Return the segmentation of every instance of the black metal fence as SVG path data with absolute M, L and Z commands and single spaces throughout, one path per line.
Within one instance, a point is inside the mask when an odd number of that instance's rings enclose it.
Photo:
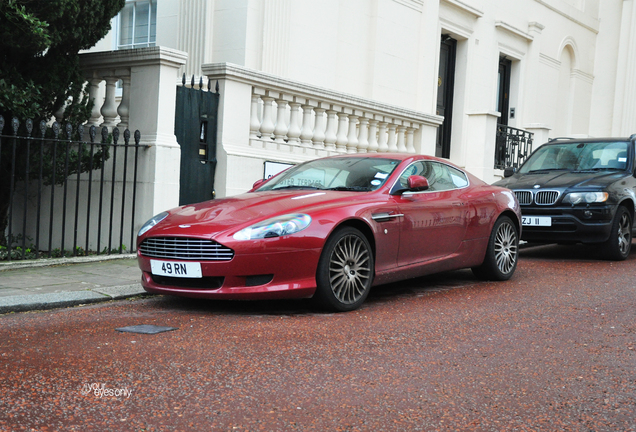
M 39 124 L 39 131 L 34 131 L 34 122 L 29 119 L 21 126 L 17 118 L 12 119 L 9 131 L 5 131 L 5 119 L 0 115 L 0 259 L 17 259 L 77 255 L 86 255 L 90 253 L 122 253 L 127 250 L 135 251 L 135 204 L 137 200 L 139 147 L 140 133 L 135 130 L 132 144 L 130 131 L 126 129 L 121 142 L 119 129 L 114 128 L 110 134 L 108 128 L 85 127 L 81 125 L 74 129 L 71 124 L 60 125 L 55 121 L 50 128 L 43 120 Z
M 499 124 L 497 126 L 496 141 L 495 158 L 494 169 L 518 168 L 532 152 L 533 137 L 532 133 L 524 130 L 511 127 Z

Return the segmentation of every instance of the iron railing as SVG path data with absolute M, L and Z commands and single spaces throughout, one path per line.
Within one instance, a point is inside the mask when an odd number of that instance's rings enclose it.
M 511 127 L 505 125 L 497 124 L 495 157 L 494 168 L 497 169 L 514 168 L 518 168 L 532 152 L 533 137 L 533 133 L 524 130 Z
M 138 130 L 133 133 L 134 144 L 130 142 L 131 134 L 127 128 L 123 133 L 123 143 L 120 142 L 120 129 L 114 128 L 110 134 L 107 127 L 101 128 L 101 142 L 95 141 L 99 130 L 93 125 L 87 130 L 81 125 L 74 130 L 70 123 L 62 126 L 55 121 L 50 128 L 43 120 L 39 125 L 39 133 L 33 134 L 34 122 L 29 118 L 21 129 L 18 118 L 12 118 L 10 134 L 4 133 L 5 119 L 0 115 L 0 187 L 0 212 L 0 242 L 5 252 L 0 259 L 17 259 L 89 254 L 89 252 L 106 253 L 124 253 L 128 241 L 130 251 L 135 251 L 135 205 L 137 198 L 137 186 L 139 147 L 149 147 L 140 144 L 140 134 Z M 72 251 L 64 249 L 72 243 Z M 123 156 L 123 163 L 117 160 Z

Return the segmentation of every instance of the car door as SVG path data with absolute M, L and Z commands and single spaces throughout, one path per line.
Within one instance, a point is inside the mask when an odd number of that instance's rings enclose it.
M 465 188 L 468 184 L 467 178 L 461 171 L 440 162 L 428 160 L 423 160 L 415 162 L 407 168 L 401 176 L 399 181 L 405 183 L 410 175 L 423 175 L 429 182 L 429 189 L 421 192 L 406 192 L 396 197 L 399 212 L 403 214 L 398 259 L 398 265 L 403 266 L 415 264 L 447 256 L 458 250 L 465 236 L 467 224 L 466 220 L 470 211 L 469 207 L 462 197 Z

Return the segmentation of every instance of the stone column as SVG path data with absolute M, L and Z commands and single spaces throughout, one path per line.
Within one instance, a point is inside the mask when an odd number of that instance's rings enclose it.
M 338 118 L 338 125 L 336 143 L 336 150 L 341 153 L 347 152 L 347 124 L 348 116 L 345 112 L 341 112 L 337 114 Z
M 275 126 L 273 119 L 273 105 L 274 97 L 264 96 L 263 95 L 262 99 L 264 103 L 263 112 L 263 119 L 260 128 L 261 138 L 265 140 L 272 138 L 272 133 L 274 132 Z
M 117 112 L 120 118 L 120 122 L 117 126 L 119 129 L 124 130 L 128 128 L 129 122 L 129 116 L 130 94 L 130 85 L 131 83 L 130 76 L 121 76 L 122 84 L 122 98 L 120 103 L 117 109 Z
M 354 114 L 349 116 L 349 129 L 347 139 L 347 153 L 358 153 L 358 145 L 359 141 L 356 132 L 357 132 L 358 116 Z
M 312 121 L 313 107 L 308 104 L 302 105 L 303 114 L 303 118 L 301 132 L 300 137 L 302 147 L 310 147 L 314 133 L 312 126 Z
M 287 133 L 289 143 L 296 144 L 296 146 L 299 142 L 299 138 L 301 133 L 301 129 L 299 123 L 299 111 L 301 104 L 297 102 L 292 102 L 289 104 L 291 109 L 290 116 L 290 122 L 289 129 Z
M 117 107 L 115 99 L 116 93 L 116 84 L 118 80 L 115 76 L 105 76 L 106 85 L 106 89 L 105 100 L 103 105 L 101 109 L 101 113 L 105 121 L 100 125 L 110 128 L 114 127 L 116 125 L 117 113 Z
M 335 143 L 337 139 L 337 133 L 336 135 L 337 125 L 337 118 L 336 120 L 337 111 L 331 109 L 326 111 L 327 115 L 327 124 L 326 128 L 324 141 L 325 145 L 325 149 L 332 151 L 336 151 Z
M 374 119 L 369 119 L 369 142 L 368 151 L 373 153 L 378 152 L 379 145 L 377 138 L 377 132 L 378 120 Z
M 258 139 L 260 131 L 261 122 L 258 115 L 258 112 L 260 96 L 257 94 L 252 94 L 251 100 L 251 104 L 250 129 L 250 139 Z
M 359 128 L 358 147 L 358 153 L 367 153 L 369 146 L 369 119 L 365 117 L 361 117 L 359 122 L 360 124 Z
M 319 106 L 314 108 L 315 116 L 315 124 L 313 134 L 312 142 L 316 148 L 320 149 L 325 147 L 324 143 L 326 134 L 325 133 L 326 128 L 325 109 Z
M 387 131 L 387 122 L 383 121 L 379 121 L 379 128 L 378 147 L 377 151 L 380 152 L 387 152 L 389 151 Z

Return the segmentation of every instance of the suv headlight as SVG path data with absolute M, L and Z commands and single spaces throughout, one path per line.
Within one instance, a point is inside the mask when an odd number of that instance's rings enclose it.
M 251 240 L 278 237 L 293 234 L 303 230 L 308 227 L 311 222 L 311 216 L 304 214 L 291 214 L 277 217 L 266 220 L 243 229 L 234 234 L 233 237 L 236 240 Z
M 599 203 L 604 202 L 608 199 L 609 195 L 607 192 L 579 192 L 575 193 L 568 193 L 562 202 L 567 203 L 574 205 L 582 203 Z
M 138 233 L 138 236 L 141 236 L 168 216 L 168 212 L 163 212 L 154 216 L 144 224 L 141 228 Z

